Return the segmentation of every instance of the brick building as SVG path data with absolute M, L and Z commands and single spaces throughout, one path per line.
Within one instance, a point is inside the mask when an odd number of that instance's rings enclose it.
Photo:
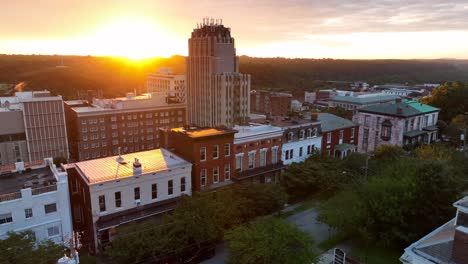
M 321 122 L 322 136 L 322 145 L 321 147 L 322 153 L 326 153 L 335 157 L 343 158 L 347 156 L 353 152 L 357 151 L 358 137 L 359 129 L 359 125 L 347 119 L 342 118 L 328 113 L 314 113 L 312 116 L 312 120 L 317 120 Z
M 166 128 L 179 127 L 185 125 L 186 119 L 186 111 L 185 104 L 168 104 L 163 96 L 157 96 L 157 94 L 137 96 L 130 94 L 123 98 L 107 99 L 94 99 L 92 105 L 85 100 L 65 101 L 65 110 L 71 159 L 75 161 L 87 160 L 106 156 L 117 155 L 120 147 L 122 154 L 159 148 L 159 128 Z
M 253 90 L 250 94 L 250 108 L 251 112 L 263 113 L 275 116 L 286 116 L 291 110 L 292 94 L 288 93 L 277 92 L 273 92 L 260 90 Z
M 279 127 L 269 125 L 251 124 L 247 126 L 237 126 L 233 127 L 239 132 L 234 135 L 235 173 L 232 178 L 236 181 L 253 183 L 256 182 L 266 183 L 279 181 L 280 173 L 285 168 L 281 159 L 283 130 Z
M 199 191 L 206 188 L 214 188 L 231 183 L 234 165 L 234 152 L 233 147 L 235 130 L 229 129 L 205 128 L 190 128 L 182 128 L 164 129 L 160 130 L 161 145 L 166 148 L 192 163 L 192 185 L 193 191 Z

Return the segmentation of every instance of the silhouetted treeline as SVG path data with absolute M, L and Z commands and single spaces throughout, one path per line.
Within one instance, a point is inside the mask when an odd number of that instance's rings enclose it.
M 240 72 L 252 74 L 252 85 L 253 89 L 289 90 L 295 92 L 331 86 L 323 81 L 366 81 L 372 84 L 385 83 L 441 83 L 454 80 L 468 81 L 468 61 L 442 60 L 343 60 L 319 59 L 257 58 L 242 56 L 240 60 Z M 73 99 L 84 94 L 86 90 L 94 90 L 106 97 L 120 96 L 130 91 L 145 92 L 145 85 L 146 73 L 155 71 L 159 67 L 171 66 L 175 73 L 185 73 L 185 56 L 174 56 L 170 58 L 157 58 L 144 60 L 138 63 L 123 59 L 108 57 L 74 56 L 12 55 L 0 55 L 0 83 L 15 83 L 26 82 L 26 90 L 37 90 L 48 89 L 54 93 L 63 95 L 67 99 Z

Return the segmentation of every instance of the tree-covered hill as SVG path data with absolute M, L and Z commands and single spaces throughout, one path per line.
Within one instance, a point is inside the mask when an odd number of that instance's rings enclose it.
M 366 81 L 372 84 L 392 82 L 405 83 L 440 83 L 453 80 L 468 80 L 468 61 L 452 60 L 344 60 L 320 59 L 256 58 L 243 56 L 240 59 L 240 72 L 252 74 L 252 85 L 253 89 L 262 88 L 296 91 L 301 90 L 308 90 L 323 86 L 323 81 Z M 157 58 L 136 62 L 123 59 L 107 57 L 79 56 L 12 55 L 0 55 L 0 83 L 26 83 L 26 90 L 50 89 L 53 93 L 64 95 L 66 99 L 72 99 L 84 94 L 85 90 L 95 90 L 107 97 L 120 96 L 130 91 L 144 92 L 146 73 L 155 71 L 159 67 L 171 66 L 176 73 L 185 73 L 185 56 L 174 56 L 170 58 Z

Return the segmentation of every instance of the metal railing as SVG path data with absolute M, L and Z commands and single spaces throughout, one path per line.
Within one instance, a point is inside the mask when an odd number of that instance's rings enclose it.
M 16 192 L 12 193 L 4 194 L 0 195 L 0 202 L 3 202 L 13 200 L 20 199 L 22 198 L 21 193 L 22 192 Z
M 49 186 L 41 187 L 32 189 L 32 195 L 37 195 L 49 192 L 55 191 L 57 190 L 57 186 L 55 185 L 51 185 Z

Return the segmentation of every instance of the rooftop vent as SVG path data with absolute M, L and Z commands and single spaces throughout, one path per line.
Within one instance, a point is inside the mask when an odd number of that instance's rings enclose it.
M 134 175 L 140 175 L 142 172 L 142 165 L 136 157 L 133 163 L 133 171 Z

